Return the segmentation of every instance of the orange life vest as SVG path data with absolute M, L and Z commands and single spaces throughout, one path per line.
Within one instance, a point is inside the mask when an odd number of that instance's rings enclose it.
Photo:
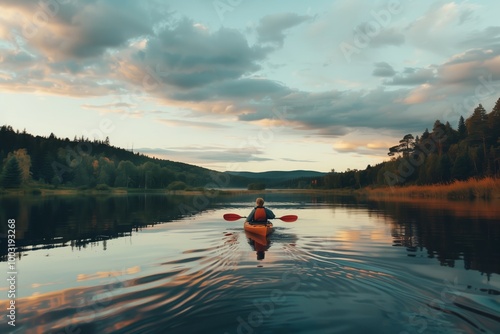
M 267 217 L 266 212 L 264 208 L 265 207 L 256 207 L 255 210 L 253 220 L 256 221 L 261 221 L 259 222 L 267 221 Z

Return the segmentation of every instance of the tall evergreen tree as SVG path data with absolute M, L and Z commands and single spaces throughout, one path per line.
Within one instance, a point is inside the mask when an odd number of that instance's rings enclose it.
M 430 135 L 430 134 L 427 128 L 426 128 L 421 137 L 421 139 L 422 141 L 428 139 Z
M 496 145 L 498 140 L 500 137 L 500 98 L 499 98 L 491 112 L 487 115 L 488 125 L 487 145 Z
M 22 179 L 22 171 L 15 156 L 11 156 L 5 165 L 2 177 L 2 184 L 4 188 L 17 188 L 21 185 Z
M 466 120 L 466 124 L 468 132 L 467 140 L 471 148 L 471 149 L 476 148 L 480 150 L 471 150 L 472 158 L 473 163 L 476 171 L 481 174 L 486 171 L 477 167 L 482 165 L 487 159 L 487 154 L 486 145 L 488 130 L 487 113 L 483 106 L 480 103 L 475 109 L 471 117 Z
M 16 159 L 18 164 L 21 171 L 21 183 L 23 184 L 27 184 L 31 179 L 31 159 L 30 155 L 27 154 L 27 150 L 25 149 L 20 149 L 8 154 L 8 158 L 9 158 L 13 155 Z
M 458 143 L 459 139 L 459 135 L 458 131 L 454 130 L 449 122 L 447 122 L 444 126 L 445 139 L 442 141 L 443 151 L 443 152 L 447 153 L 451 145 Z
M 487 122 L 487 116 L 486 111 L 480 103 L 475 109 L 473 113 L 466 121 L 466 125 L 468 133 L 467 139 L 471 145 L 478 146 L 482 145 L 486 135 L 488 125 Z
M 458 124 L 458 128 L 459 140 L 462 140 L 466 138 L 467 134 L 467 130 L 464 118 L 462 117 L 464 116 L 460 116 L 459 122 Z
M 494 106 L 492 111 L 495 112 L 500 112 L 500 98 L 496 101 L 495 105 L 496 106 Z
M 434 141 L 436 143 L 438 156 L 441 156 L 443 152 L 443 145 L 446 139 L 445 134 L 445 125 L 440 122 L 440 120 L 436 120 L 434 124 L 432 134 L 431 132 L 430 136 Z

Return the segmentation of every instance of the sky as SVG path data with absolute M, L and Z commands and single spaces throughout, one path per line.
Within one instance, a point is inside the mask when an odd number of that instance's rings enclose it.
M 478 1 L 425 1 L 313 0 L 309 1 L 243 0 L 144 0 L 2 0 L 0 7 L 0 123 L 40 136 L 81 137 L 103 140 L 108 136 L 112 145 L 165 159 L 193 164 L 220 171 L 316 170 L 325 172 L 365 168 L 389 159 L 386 152 L 406 134 L 419 135 L 438 120 L 456 127 L 460 116 L 469 117 L 480 102 L 489 113 L 500 94 L 500 2 L 492 0 Z

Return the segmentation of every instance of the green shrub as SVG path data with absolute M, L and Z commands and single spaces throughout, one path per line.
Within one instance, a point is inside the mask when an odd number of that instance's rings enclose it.
M 263 183 L 250 183 L 247 189 L 250 190 L 262 190 L 266 189 L 266 185 Z
M 42 193 L 43 192 L 39 189 L 32 189 L 31 193 L 33 194 L 31 195 L 41 195 Z
M 110 190 L 110 187 L 106 184 L 100 184 L 96 185 L 95 189 L 99 191 L 106 191 Z
M 187 186 L 184 182 L 180 181 L 175 181 L 171 183 L 170 183 L 167 188 L 169 190 L 184 190 L 188 187 Z

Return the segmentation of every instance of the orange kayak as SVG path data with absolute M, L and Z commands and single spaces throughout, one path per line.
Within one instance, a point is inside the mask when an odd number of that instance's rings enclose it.
M 245 221 L 244 226 L 244 230 L 251 233 L 263 236 L 269 235 L 270 234 L 274 231 L 273 224 L 270 222 L 258 224 L 251 224 Z

